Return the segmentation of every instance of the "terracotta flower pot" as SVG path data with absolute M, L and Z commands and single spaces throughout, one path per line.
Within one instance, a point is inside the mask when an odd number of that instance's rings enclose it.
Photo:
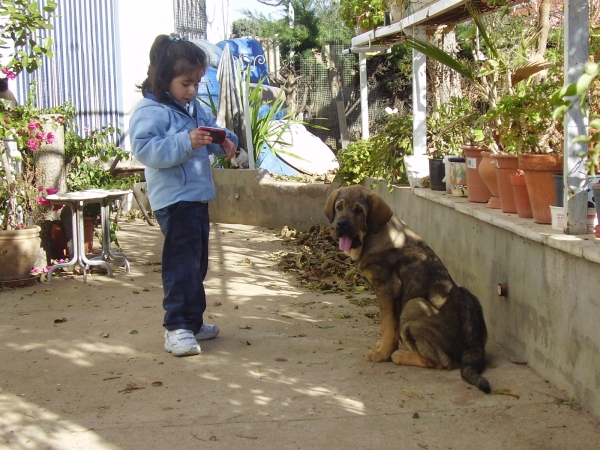
M 94 225 L 91 217 L 84 217 L 84 234 L 85 248 L 86 254 L 90 254 L 93 252 L 94 230 Z
M 482 151 L 481 156 L 482 158 L 478 169 L 481 177 L 490 191 L 491 195 L 486 207 L 491 208 L 501 208 L 497 177 L 497 170 L 493 156 L 495 153 L 488 151 Z
M 467 170 L 467 187 L 468 199 L 473 202 L 484 203 L 488 202 L 492 195 L 488 187 L 482 178 L 478 170 L 482 159 L 481 153 L 487 148 L 479 146 L 471 146 L 463 145 L 462 149 L 465 157 Z
M 497 178 L 499 193 L 501 204 L 501 210 L 506 213 L 517 213 L 516 201 L 515 201 L 513 188 L 510 179 L 510 175 L 516 174 L 519 168 L 519 161 L 517 155 L 503 154 L 495 154 L 494 158 L 496 162 L 497 172 Z
M 560 173 L 563 171 L 563 158 L 556 155 L 548 154 L 523 154 L 519 156 L 519 168 L 523 170 L 525 174 L 525 179 L 533 213 L 534 222 L 542 224 L 552 224 L 552 219 L 550 205 L 556 205 L 556 198 L 553 174 Z
M 40 233 L 40 227 L 7 231 L 5 230 L 0 230 L 0 281 L 21 280 L 29 278 L 37 258 L 41 244 Z
M 59 260 L 64 259 L 69 257 L 66 235 L 64 230 L 60 222 L 56 222 L 52 224 L 51 230 L 52 250 L 51 258 Z
M 510 175 L 510 179 L 517 209 L 518 216 L 522 218 L 533 218 L 533 214 L 529 197 L 525 181 L 525 177 L 521 174 L 514 175 Z

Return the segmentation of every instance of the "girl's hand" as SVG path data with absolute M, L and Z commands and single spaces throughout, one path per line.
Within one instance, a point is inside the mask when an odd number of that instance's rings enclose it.
M 236 148 L 235 145 L 230 139 L 226 138 L 222 146 L 224 149 L 226 153 L 225 161 L 230 161 L 235 155 Z
M 212 143 L 212 138 L 209 133 L 210 132 L 196 129 L 189 132 L 189 134 L 191 141 L 192 149 L 196 149 L 201 147 Z
M 202 130 L 195 129 L 189 132 L 190 137 L 193 149 L 195 149 L 212 143 L 212 138 L 209 132 Z M 225 160 L 228 161 L 232 159 L 235 155 L 236 148 L 234 143 L 230 139 L 226 138 L 222 145 L 222 146 L 225 151 L 226 155 Z

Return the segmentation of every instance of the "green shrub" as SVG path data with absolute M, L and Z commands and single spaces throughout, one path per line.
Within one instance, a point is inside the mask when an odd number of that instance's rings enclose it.
M 350 143 L 347 148 L 339 151 L 337 157 L 340 166 L 335 179 L 345 185 L 361 183 L 366 177 L 381 180 L 386 180 L 390 189 L 393 184 L 406 184 L 407 180 L 404 164 L 404 156 L 412 153 L 412 115 L 393 114 L 389 116 L 382 132 L 367 141 L 362 140 Z

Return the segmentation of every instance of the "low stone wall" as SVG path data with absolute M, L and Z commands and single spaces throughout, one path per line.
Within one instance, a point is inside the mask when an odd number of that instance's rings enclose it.
M 564 390 L 581 405 L 600 417 L 600 330 L 597 323 L 600 316 L 600 240 L 590 235 L 581 237 L 558 234 L 548 225 L 537 225 L 528 220 L 477 204 L 425 189 L 412 191 L 410 187 L 397 187 L 390 193 L 386 184 L 381 183 L 374 189 L 392 207 L 393 211 L 427 242 L 442 260 L 457 283 L 470 289 L 482 302 L 490 338 L 511 350 L 542 376 Z M 215 170 L 218 197 L 210 206 L 211 220 L 215 222 L 238 223 L 277 228 L 287 225 L 302 230 L 316 223 L 329 224 L 322 211 L 329 193 L 337 186 L 276 182 L 264 171 Z M 507 284 L 507 296 L 498 296 L 498 284 Z M 487 377 L 493 385 L 493 370 Z
M 215 200 L 210 203 L 210 217 L 212 222 L 233 223 L 278 228 L 288 226 L 299 230 L 303 230 L 316 223 L 327 224 L 327 219 L 324 214 L 325 200 L 333 189 L 333 185 L 296 183 L 275 181 L 265 169 L 251 170 L 213 169 L 213 173 L 217 196 Z

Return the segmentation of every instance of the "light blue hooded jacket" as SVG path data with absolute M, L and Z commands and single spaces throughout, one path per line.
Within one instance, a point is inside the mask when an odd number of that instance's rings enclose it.
M 222 145 L 214 144 L 192 149 L 189 132 L 200 126 L 217 127 L 215 118 L 204 110 L 195 98 L 189 104 L 191 113 L 176 102 L 172 104 L 159 103 L 153 94 L 148 93 L 137 106 L 130 120 L 130 140 L 133 153 L 136 159 L 144 165 L 148 191 L 148 198 L 153 211 L 181 201 L 206 202 L 215 198 L 215 190 L 209 153 L 213 153 L 217 157 L 225 155 Z M 238 147 L 238 137 L 227 129 L 225 135 Z

